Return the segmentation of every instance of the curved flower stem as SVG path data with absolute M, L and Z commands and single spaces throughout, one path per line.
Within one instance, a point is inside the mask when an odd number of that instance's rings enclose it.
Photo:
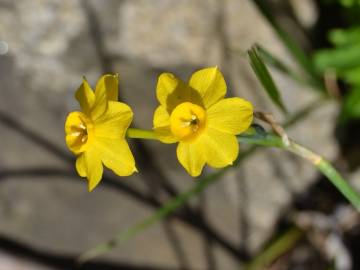
M 238 136 L 238 141 L 241 142 L 256 145 L 280 148 L 293 153 L 309 161 L 324 175 L 328 178 L 331 182 L 348 200 L 356 209 L 360 211 L 360 196 L 349 184 L 337 171 L 329 162 L 319 155 L 315 153 L 301 145 L 293 141 L 290 141 L 289 144 L 284 144 L 282 139 L 278 136 L 271 134 L 264 133 L 262 134 L 257 133 L 255 129 L 253 128 L 248 130 L 248 132 Z
M 291 140 L 288 144 L 284 144 L 282 138 L 276 135 L 267 133 L 259 126 L 254 126 L 239 136 L 237 140 L 241 143 L 251 144 L 252 146 L 246 151 L 242 152 L 232 166 L 237 166 L 243 159 L 254 151 L 257 146 L 276 147 L 293 153 L 309 161 L 332 182 L 335 186 L 350 202 L 354 207 L 360 211 L 360 196 L 334 168 L 330 163 L 317 154 Z M 113 248 L 118 244 L 122 242 L 130 239 L 159 221 L 165 218 L 180 207 L 187 201 L 194 196 L 202 192 L 207 187 L 218 180 L 230 167 L 227 167 L 214 173 L 197 180 L 193 186 L 188 190 L 171 199 L 152 215 L 136 224 L 128 230 L 120 232 L 108 241 L 95 247 L 84 253 L 78 259 L 78 263 L 83 263 L 101 255 L 107 252 Z M 145 130 L 129 129 L 127 135 L 129 138 L 157 139 L 154 132 Z
M 129 138 L 139 139 L 143 139 L 158 140 L 158 139 L 155 133 L 151 130 L 146 130 L 134 128 L 128 128 L 126 135 Z
M 345 196 L 353 206 L 360 210 L 360 196 L 335 169 L 330 163 L 319 155 L 299 144 L 293 141 L 286 143 L 279 136 L 267 133 L 260 128 L 262 127 L 257 128 L 251 127 L 248 131 L 238 136 L 238 141 L 242 143 L 263 146 L 280 148 L 293 153 L 309 161 L 330 180 L 333 185 Z M 146 130 L 131 128 L 129 128 L 126 135 L 130 138 L 149 139 L 158 140 L 154 132 L 150 130 Z

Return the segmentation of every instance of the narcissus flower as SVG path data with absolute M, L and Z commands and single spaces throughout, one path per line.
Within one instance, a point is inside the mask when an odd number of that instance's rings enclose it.
M 89 191 L 93 190 L 101 180 L 103 172 L 103 165 L 111 169 L 119 176 L 126 176 L 130 175 L 136 171 L 134 158 L 125 139 L 126 132 L 132 120 L 133 116 L 131 108 L 124 103 L 118 102 L 118 75 L 104 75 L 98 82 L 94 93 L 85 78 L 76 93 L 75 96 L 81 106 L 82 112 L 73 112 L 68 115 L 65 125 L 66 143 L 69 149 L 77 156 L 76 163 L 76 168 L 79 175 L 88 179 L 88 187 Z
M 159 76 L 156 92 L 157 98 L 160 103 L 154 114 L 153 124 L 155 132 L 160 140 L 165 143 L 173 143 L 178 142 L 177 151 L 177 156 L 179 161 L 191 176 L 198 176 L 206 163 L 212 167 L 217 168 L 221 168 L 232 164 L 238 155 L 239 149 L 239 145 L 235 135 L 239 134 L 248 129 L 252 121 L 253 115 L 253 108 L 251 103 L 241 98 L 224 98 L 226 93 L 226 84 L 222 74 L 217 67 L 211 67 L 200 70 L 194 73 L 191 77 L 188 84 L 183 82 L 170 73 L 164 73 Z

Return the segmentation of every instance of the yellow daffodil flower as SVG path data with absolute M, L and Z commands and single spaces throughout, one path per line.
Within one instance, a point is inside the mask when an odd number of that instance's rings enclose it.
M 253 114 L 253 108 L 251 103 L 241 98 L 224 98 L 226 93 L 226 84 L 222 74 L 217 67 L 212 67 L 200 70 L 194 73 L 191 77 L 188 84 L 183 82 L 170 73 L 165 73 L 161 74 L 158 80 L 156 92 L 157 98 L 160 103 L 154 114 L 153 124 L 155 133 L 160 140 L 165 143 L 173 143 L 178 142 L 177 151 L 177 156 L 179 161 L 192 177 L 200 175 L 205 163 L 215 168 L 221 168 L 232 164 L 238 155 L 239 149 L 239 145 L 235 135 L 239 134 L 247 130 L 252 122 Z
M 91 192 L 98 184 L 102 177 L 104 165 L 114 171 L 118 176 L 126 176 L 130 175 L 136 171 L 134 158 L 125 139 L 126 132 L 132 120 L 133 116 L 131 108 L 125 104 L 118 101 L 118 75 L 104 75 L 98 82 L 94 93 L 85 78 L 76 93 L 75 96 L 81 106 L 82 112 L 73 112 L 68 115 L 65 123 L 66 143 L 69 149 L 77 156 L 76 163 L 76 167 L 77 171 L 81 177 L 87 177 L 88 181 L 88 188 Z

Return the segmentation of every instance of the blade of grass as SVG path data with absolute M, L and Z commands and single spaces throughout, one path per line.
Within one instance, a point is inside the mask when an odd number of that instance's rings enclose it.
M 218 177 L 222 175 L 225 172 L 221 170 L 216 173 L 203 178 L 199 181 L 189 190 L 180 194 L 175 198 L 171 200 L 167 203 L 161 208 L 152 215 L 141 222 L 132 227 L 128 230 L 124 232 L 121 232 L 109 241 L 96 247 L 96 248 L 89 251 L 80 256 L 78 261 L 81 263 L 88 261 L 106 252 L 111 249 L 116 245 L 121 242 L 128 240 L 152 225 L 157 222 L 163 219 L 180 207 L 194 195 L 200 192 L 207 186 L 218 179 Z
M 197 194 L 201 193 L 206 187 L 215 182 L 219 180 L 224 173 L 231 167 L 227 167 L 207 176 L 201 178 L 197 180 L 194 186 L 187 191 L 180 194 L 165 204 L 151 216 L 136 224 L 125 232 L 121 231 L 114 237 L 110 240 L 104 243 L 99 245 L 92 249 L 84 253 L 77 259 L 80 264 L 95 258 L 107 252 L 117 245 L 135 236 L 139 233 L 161 220 L 165 218 L 180 207 L 192 197 Z M 243 152 L 233 164 L 237 164 L 248 155 L 255 149 L 250 147 L 248 150 Z
M 303 232 L 296 227 L 291 227 L 284 233 L 279 237 L 272 243 L 250 263 L 245 267 L 245 270 L 255 270 L 266 269 L 271 263 L 295 246 L 295 245 L 303 236 Z
M 282 42 L 286 48 L 298 63 L 299 65 L 309 77 L 311 81 L 311 85 L 316 86 L 315 88 L 320 91 L 325 92 L 322 82 L 321 78 L 318 76 L 310 58 L 291 36 L 280 26 L 271 13 L 270 8 L 268 1 L 262 0 L 253 0 L 253 1 L 259 10 L 262 14 L 267 20 Z
M 255 45 L 261 58 L 263 59 L 265 63 L 274 68 L 293 79 L 295 81 L 302 85 L 309 86 L 312 88 L 318 88 L 320 84 L 314 84 L 314 81 L 309 79 L 307 76 L 303 76 L 299 74 L 292 69 L 277 57 L 275 56 L 263 47 L 257 44 Z
M 267 68 L 262 60 L 258 54 L 256 46 L 253 46 L 248 52 L 249 57 L 251 66 L 257 77 L 261 83 L 263 87 L 275 105 L 276 104 L 282 111 L 282 112 L 286 114 L 287 112 L 278 89 Z
M 304 79 L 282 61 L 267 50 L 263 47 L 257 44 L 253 45 L 256 47 L 259 55 L 263 60 L 266 63 L 281 72 L 290 77 L 294 80 L 303 85 L 309 85 L 310 83 Z

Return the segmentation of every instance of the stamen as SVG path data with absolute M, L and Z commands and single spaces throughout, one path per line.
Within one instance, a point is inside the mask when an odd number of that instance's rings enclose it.
M 87 129 L 85 125 L 82 123 L 78 126 L 82 129 L 85 130 Z
M 88 136 L 87 135 L 83 135 L 85 136 L 82 136 L 81 141 L 83 143 L 86 141 Z
M 181 127 L 187 127 L 191 125 L 191 121 L 182 121 L 181 123 Z
M 190 120 L 186 119 L 180 119 L 182 120 L 181 127 L 187 127 L 192 126 L 193 133 L 194 132 L 198 130 L 198 120 L 197 116 L 193 114 L 192 116 L 191 114 L 191 118 Z
M 175 136 L 181 140 L 189 140 L 198 136 L 203 128 L 204 126 L 206 114 L 203 108 L 195 104 L 188 102 L 184 102 L 176 107 L 171 114 L 170 118 L 171 126 L 171 131 Z
M 77 136 L 81 135 L 81 132 L 77 131 L 78 132 L 73 132 L 69 134 L 72 136 L 78 137 Z

